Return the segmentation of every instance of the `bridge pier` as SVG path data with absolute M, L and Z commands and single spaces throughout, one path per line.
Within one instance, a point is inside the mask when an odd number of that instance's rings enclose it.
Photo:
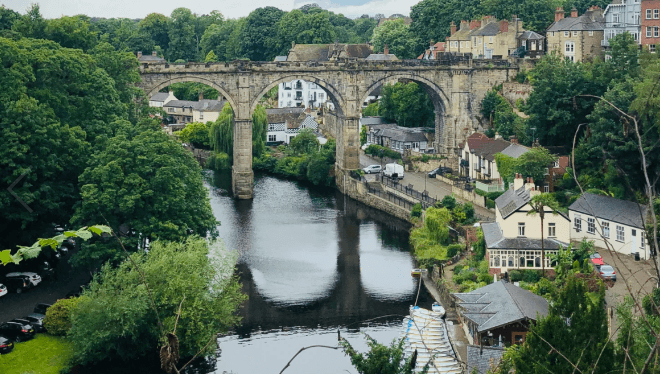
M 235 197 L 239 199 L 252 199 L 253 195 L 253 183 L 254 175 L 252 169 L 252 120 L 251 119 L 235 119 L 234 123 L 233 140 L 233 155 L 232 178 L 232 190 Z
M 360 142 L 359 139 L 359 117 L 338 117 L 336 147 L 335 181 L 337 186 L 342 193 L 345 193 L 344 181 L 350 171 L 360 168 L 359 151 Z

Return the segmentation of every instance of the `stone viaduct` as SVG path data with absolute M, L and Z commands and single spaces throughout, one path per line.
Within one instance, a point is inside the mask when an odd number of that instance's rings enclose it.
M 450 55 L 447 59 L 437 60 L 368 61 L 354 60 L 319 62 L 268 62 L 236 61 L 229 63 L 190 63 L 184 64 L 146 63 L 139 66 L 142 81 L 139 85 L 149 97 L 165 87 L 178 82 L 198 82 L 213 87 L 228 101 L 234 112 L 234 145 L 232 175 L 233 194 L 240 199 L 251 199 L 253 188 L 252 153 L 252 114 L 262 96 L 279 83 L 299 79 L 315 83 L 324 88 L 335 107 L 338 119 L 336 163 L 335 172 L 337 185 L 343 193 L 348 171 L 359 168 L 359 122 L 362 104 L 373 90 L 384 84 L 399 81 L 413 81 L 421 85 L 429 95 L 435 107 L 435 150 L 453 159 L 458 146 L 472 129 L 482 130 L 478 118 L 481 101 L 487 92 L 495 85 L 500 84 L 515 76 L 520 67 L 507 60 L 476 60 L 467 55 Z

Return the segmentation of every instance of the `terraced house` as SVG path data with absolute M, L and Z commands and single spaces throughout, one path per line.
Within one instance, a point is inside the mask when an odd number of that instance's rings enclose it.
M 579 16 L 576 8 L 571 9 L 570 17 L 565 17 L 564 9 L 560 7 L 557 8 L 555 14 L 555 21 L 550 25 L 546 31 L 546 37 L 548 45 L 547 51 L 555 51 L 566 58 L 574 62 L 584 62 L 603 55 L 603 41 L 605 25 L 605 20 L 603 16 L 603 10 L 597 6 L 593 6 L 583 14 Z

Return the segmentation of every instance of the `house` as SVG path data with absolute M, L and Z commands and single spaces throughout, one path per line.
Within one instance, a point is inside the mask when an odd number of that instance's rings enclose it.
M 550 25 L 546 31 L 546 37 L 548 45 L 547 51 L 556 51 L 561 55 L 575 62 L 580 61 L 587 61 L 602 55 L 602 42 L 604 34 L 605 22 L 603 15 L 603 10 L 596 6 L 592 6 L 583 15 L 579 16 L 577 9 L 573 8 L 570 17 L 564 18 L 564 11 L 562 7 L 558 7 L 555 12 L 555 21 Z
M 534 294 L 504 280 L 501 280 L 468 293 L 458 293 L 452 294 L 455 300 L 460 323 L 465 331 L 469 344 L 489 346 L 506 346 L 523 343 L 531 325 L 535 323 L 540 317 L 548 316 L 548 302 L 542 297 Z
M 315 108 L 321 108 L 328 100 L 327 92 L 320 86 L 314 83 L 299 79 L 281 83 L 280 82 L 278 90 L 278 102 L 280 108 L 292 107 Z
M 451 34 L 447 39 L 446 50 L 450 52 L 472 53 L 474 58 L 484 58 L 486 59 L 506 57 L 515 53 L 520 46 L 521 40 L 518 38 L 525 32 L 522 20 L 514 15 L 510 21 L 506 19 L 498 21 L 494 16 L 485 16 L 481 20 L 461 21 L 460 29 L 456 32 L 456 26 L 453 22 L 450 24 Z
M 431 41 L 429 48 L 424 53 L 417 57 L 417 59 L 426 60 L 436 60 L 438 57 L 438 53 L 445 52 L 445 42 L 438 42 L 434 44 L 433 45 L 433 41 Z
M 552 209 L 546 206 L 545 211 L 542 230 L 538 230 L 541 226 L 540 214 L 527 215 L 532 208 L 529 203 L 534 196 L 541 193 L 539 189 L 529 177 L 525 182 L 520 174 L 517 174 L 511 187 L 495 200 L 496 210 L 496 222 L 481 224 L 486 246 L 486 253 L 491 274 L 505 273 L 514 269 L 551 269 L 552 265 L 548 255 L 557 253 L 561 246 L 567 248 L 570 240 L 570 218 L 562 213 L 553 214 Z
M 389 49 L 387 44 L 385 44 L 383 53 L 381 54 L 371 54 L 364 59 L 367 61 L 398 61 L 399 59 L 394 55 L 389 53 Z
M 372 91 L 371 91 L 367 97 L 367 99 L 363 102 L 362 107 L 364 108 L 368 106 L 370 104 L 376 102 L 381 98 L 382 94 L 382 86 L 379 86 Z
M 167 102 L 163 105 L 163 109 L 169 117 L 170 117 L 177 123 L 181 123 L 186 124 L 192 122 L 207 122 L 217 120 L 222 109 L 227 102 L 223 100 L 221 101 L 204 99 L 200 92 L 200 101 L 176 100 L 172 100 Z
M 174 96 L 173 91 L 170 90 L 169 92 L 159 92 L 155 94 L 149 98 L 149 106 L 152 107 L 161 107 L 161 108 L 167 103 L 174 100 L 179 100 Z
M 540 58 L 545 54 L 544 48 L 545 42 L 545 37 L 533 31 L 523 31 L 517 38 L 517 51 L 516 55 L 519 57 Z
M 196 103 L 195 101 L 181 100 L 171 100 L 163 105 L 163 109 L 170 118 L 176 123 L 188 123 L 193 122 L 193 108 Z
M 450 27 L 450 36 L 446 38 L 446 48 L 447 52 L 466 53 L 472 53 L 471 43 L 471 39 L 470 34 L 473 31 L 470 29 L 470 25 L 466 20 L 462 20 L 459 28 L 457 31 L 457 27 L 452 20 Z M 472 21 L 475 22 L 482 22 L 480 21 Z
M 505 347 L 476 345 L 467 345 L 467 373 L 471 374 L 475 373 L 480 374 L 487 374 L 494 371 L 497 367 L 505 351 Z
M 142 51 L 138 51 L 137 54 L 137 58 L 139 63 L 164 63 L 167 61 L 163 58 L 158 56 L 158 55 L 157 51 L 153 51 L 151 55 L 144 55 L 143 56 Z
M 610 48 L 609 40 L 617 35 L 625 32 L 629 32 L 637 43 L 640 44 L 641 18 L 641 4 L 639 0 L 614 0 L 611 4 L 607 5 L 603 15 L 605 21 L 604 36 L 601 45 L 606 48 Z
M 657 44 L 660 44 L 660 0 L 641 0 L 640 40 L 641 45 L 646 47 L 650 52 L 655 53 Z M 632 0 L 636 2 L 640 0 Z
M 378 116 L 373 117 L 362 117 L 360 120 L 360 127 L 365 126 L 367 134 L 367 140 L 366 144 L 376 144 L 380 145 L 382 142 L 381 136 L 382 132 L 381 130 L 385 128 L 396 128 L 398 124 L 394 123 L 385 123 L 382 117 Z
M 494 156 L 498 153 L 503 153 L 515 158 L 527 151 L 527 147 L 522 146 L 512 142 L 503 140 L 498 134 L 495 138 L 489 138 L 484 134 L 477 132 L 473 132 L 466 140 L 463 144 L 461 153 L 458 157 L 459 171 L 459 175 L 468 176 L 472 179 L 486 181 L 495 180 L 499 180 L 501 177 L 498 171 Z M 507 151 L 512 145 L 516 146 Z
M 579 241 L 586 239 L 595 242 L 595 247 L 606 248 L 605 241 L 609 243 L 614 251 L 625 254 L 639 254 L 640 258 L 645 259 L 650 258 L 650 247 L 646 240 L 645 222 L 647 217 L 647 207 L 634 202 L 622 200 L 607 196 L 585 193 L 569 207 L 569 216 L 572 223 L 570 231 L 571 241 Z
M 205 123 L 210 121 L 215 122 L 218 118 L 220 113 L 228 101 L 222 100 L 223 101 L 205 99 L 201 98 L 193 107 L 193 122 L 200 122 Z
M 430 153 L 434 152 L 433 145 L 432 134 L 426 133 L 425 129 L 420 127 L 416 128 L 411 128 L 401 127 L 395 124 L 383 124 L 382 122 L 377 124 L 372 124 L 372 118 L 381 118 L 379 117 L 366 117 L 362 119 L 362 124 L 367 126 L 367 144 L 375 144 L 392 149 L 400 153 L 409 150 L 420 153 Z M 379 122 L 383 120 L 376 120 Z
M 307 114 L 303 108 L 277 108 L 273 109 L 266 109 L 268 122 L 267 137 L 267 144 L 271 145 L 284 143 L 289 144 L 291 139 L 297 135 L 302 130 L 308 128 L 316 131 L 318 128 L 318 124 L 311 115 Z

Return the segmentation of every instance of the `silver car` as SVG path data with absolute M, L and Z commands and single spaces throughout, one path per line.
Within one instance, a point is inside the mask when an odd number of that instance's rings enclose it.
M 363 171 L 367 174 L 378 173 L 380 173 L 382 169 L 380 165 L 371 165 L 364 168 L 363 167 Z
M 29 279 L 33 286 L 35 286 L 39 284 L 42 280 L 41 276 L 36 273 L 32 272 L 12 272 L 12 273 L 5 274 L 7 278 L 20 277 L 26 277 Z
M 616 281 L 616 274 L 615 270 L 612 266 L 605 264 L 604 264 L 600 266 L 600 275 L 605 279 L 610 279 L 614 281 Z

